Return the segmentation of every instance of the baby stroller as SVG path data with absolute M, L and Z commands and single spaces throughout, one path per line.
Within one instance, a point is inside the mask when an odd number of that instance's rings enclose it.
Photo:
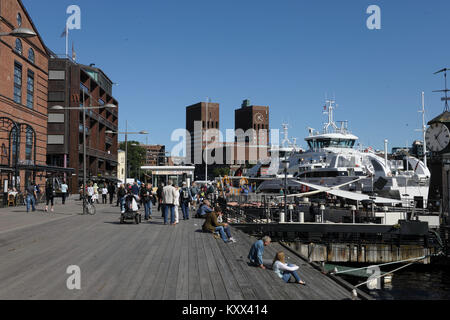
M 124 224 L 126 220 L 133 220 L 136 224 L 140 224 L 142 220 L 142 216 L 140 212 L 139 211 L 139 206 L 138 204 L 139 198 L 131 193 L 128 193 L 125 197 L 125 211 L 121 213 L 120 222 L 120 224 Z

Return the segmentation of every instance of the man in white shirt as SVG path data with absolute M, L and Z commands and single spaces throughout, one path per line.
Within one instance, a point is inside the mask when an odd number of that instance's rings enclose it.
M 168 219 L 168 213 L 170 209 L 171 217 L 171 225 L 176 225 L 175 216 L 175 203 L 177 195 L 177 191 L 176 190 L 173 186 L 173 182 L 170 180 L 167 186 L 163 188 L 162 195 L 162 202 L 164 205 L 164 225 L 167 225 Z
M 62 200 L 62 204 L 65 205 L 65 201 L 67 196 L 68 188 L 68 186 L 64 180 L 63 183 L 61 185 Z

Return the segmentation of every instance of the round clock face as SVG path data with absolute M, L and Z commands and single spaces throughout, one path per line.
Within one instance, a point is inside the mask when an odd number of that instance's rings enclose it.
M 450 143 L 450 132 L 446 125 L 440 123 L 436 123 L 431 125 L 428 129 L 426 133 L 426 137 L 427 147 L 430 151 L 435 152 L 440 152 L 447 148 Z
M 255 122 L 258 123 L 264 123 L 264 119 L 265 120 L 263 115 L 261 113 L 257 113 L 255 116 Z

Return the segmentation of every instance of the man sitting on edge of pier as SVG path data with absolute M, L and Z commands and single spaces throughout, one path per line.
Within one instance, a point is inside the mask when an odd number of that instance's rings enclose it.
M 272 239 L 268 236 L 266 236 L 259 240 L 253 244 L 248 255 L 248 258 L 253 266 L 259 267 L 264 270 L 266 269 L 266 268 L 263 263 L 263 259 L 264 247 L 270 245 Z

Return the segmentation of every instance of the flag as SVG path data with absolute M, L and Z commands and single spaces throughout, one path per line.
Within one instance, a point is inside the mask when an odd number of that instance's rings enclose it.
M 75 61 L 76 61 L 76 53 L 74 49 L 74 45 L 72 42 L 72 60 Z
M 68 32 L 67 28 L 68 27 L 66 27 L 60 37 L 62 38 L 67 36 L 67 30 Z

